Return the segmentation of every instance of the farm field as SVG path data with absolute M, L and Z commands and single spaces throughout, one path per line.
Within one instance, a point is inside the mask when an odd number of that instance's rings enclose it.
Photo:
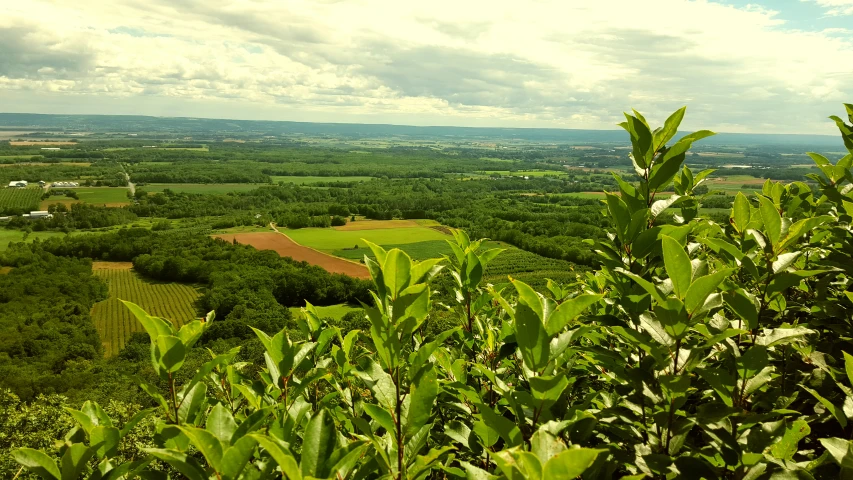
M 272 182 L 276 184 L 280 182 L 287 183 L 307 185 L 328 182 L 359 182 L 372 180 L 375 177 L 363 176 L 272 176 Z
M 363 310 L 359 307 L 353 306 L 346 304 L 337 304 L 339 305 L 325 306 L 315 306 L 315 308 L 318 312 L 321 318 L 332 318 L 339 321 L 342 318 L 348 313 L 354 311 Z M 290 307 L 291 312 L 296 319 L 301 315 L 301 307 Z
M 94 305 L 91 314 L 95 326 L 102 340 L 106 357 L 117 355 L 132 333 L 145 331 L 141 324 L 118 299 L 123 299 L 137 304 L 150 314 L 168 319 L 178 326 L 199 316 L 196 310 L 195 301 L 201 296 L 193 286 L 175 283 L 156 283 L 145 280 L 132 271 L 132 264 L 128 262 L 95 262 L 92 267 L 94 273 L 108 283 L 110 298 Z
M 284 257 L 289 257 L 299 261 L 304 261 L 319 266 L 332 273 L 341 273 L 357 278 L 369 278 L 369 272 L 365 266 L 347 260 L 341 259 L 299 244 L 295 242 L 283 234 L 275 232 L 258 232 L 254 233 L 220 234 L 212 236 L 230 242 L 236 241 L 242 244 L 250 245 L 259 250 L 272 250 Z
M 0 213 L 2 213 L 7 209 L 21 209 L 34 210 L 38 207 L 43 190 L 37 187 L 15 188 L 4 187 L 6 188 L 0 188 Z
M 84 203 L 102 206 L 113 207 L 117 207 L 131 204 L 130 200 L 127 196 L 128 189 L 124 187 L 78 187 L 73 189 L 77 194 L 79 198 L 77 200 L 65 197 L 52 197 L 41 202 L 41 208 L 45 209 L 52 204 L 62 203 L 67 206 L 77 203 Z
M 285 233 L 297 243 L 331 253 L 331 252 L 355 246 L 367 247 L 362 238 L 379 245 L 395 245 L 422 242 L 433 240 L 442 240 L 452 238 L 435 229 L 421 226 L 415 225 L 390 228 L 382 228 L 351 230 L 342 230 L 318 228 L 308 228 L 293 230 L 286 230 Z
M 66 235 L 63 232 L 54 231 L 30 232 L 24 239 L 25 232 L 18 230 L 14 230 L 0 229 L 0 252 L 7 250 L 10 243 L 15 243 L 23 241 L 30 243 L 36 239 L 45 239 L 53 237 Z
M 162 192 L 167 189 L 177 193 L 212 194 L 222 194 L 234 192 L 244 192 L 254 190 L 266 185 L 262 184 L 168 184 L 163 184 L 153 183 L 136 187 L 142 190 L 151 193 L 155 193 Z
M 75 146 L 79 144 L 76 142 L 54 141 L 11 141 L 8 143 L 12 146 L 44 146 L 48 147 L 59 146 Z
M 586 199 L 601 199 L 605 198 L 604 192 L 575 192 L 571 193 L 559 194 L 560 196 L 581 198 Z
M 393 244 L 381 245 L 387 250 L 394 248 L 398 248 L 403 251 L 416 260 L 422 260 L 432 258 L 438 258 L 444 255 L 448 255 L 452 253 L 451 249 L 445 240 L 431 240 L 428 241 L 400 244 Z M 365 255 L 373 257 L 372 251 L 365 246 L 357 249 L 335 250 L 332 254 L 336 256 L 356 261 L 361 261 Z
M 533 177 L 556 176 L 562 176 L 566 173 L 560 171 L 540 170 L 514 171 L 504 170 L 488 170 L 486 171 L 478 172 L 486 175 L 499 174 L 503 176 L 524 176 Z

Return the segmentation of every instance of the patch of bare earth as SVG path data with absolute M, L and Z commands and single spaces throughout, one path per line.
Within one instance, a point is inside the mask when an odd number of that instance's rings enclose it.
M 249 245 L 259 250 L 272 250 L 284 257 L 290 257 L 298 261 L 304 261 L 319 266 L 331 273 L 340 273 L 357 278 L 368 279 L 369 275 L 368 269 L 363 265 L 332 256 L 304 246 L 295 242 L 283 234 L 272 232 L 257 232 L 253 233 L 221 234 L 212 236 L 230 242 L 236 241 L 241 244 Z
M 133 262 L 115 262 L 97 261 L 92 262 L 92 271 L 101 270 L 128 270 L 133 268 Z

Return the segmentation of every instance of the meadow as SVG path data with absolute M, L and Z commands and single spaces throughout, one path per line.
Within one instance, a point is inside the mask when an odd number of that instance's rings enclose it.
M 316 228 L 291 229 L 281 231 L 299 244 L 327 252 L 332 252 L 356 246 L 361 247 L 366 247 L 363 239 L 379 245 L 391 245 L 408 244 L 433 240 L 442 240 L 452 238 L 434 229 L 420 226 L 392 228 L 384 228 L 365 230 L 343 230 Z
M 67 235 L 65 233 L 53 231 L 30 232 L 28 235 L 26 232 L 19 230 L 0 229 L 0 252 L 7 250 L 10 243 L 23 242 L 30 243 L 37 239 L 45 239 L 54 237 Z
M 103 279 L 109 285 L 109 298 L 94 305 L 91 312 L 92 319 L 103 343 L 105 356 L 115 356 L 125 344 L 132 333 L 144 331 L 141 324 L 118 299 L 130 301 L 145 309 L 149 314 L 168 319 L 178 326 L 199 316 L 195 304 L 200 295 L 193 286 L 175 283 L 157 283 L 144 280 L 132 271 L 132 264 L 128 262 L 93 262 L 93 273 Z

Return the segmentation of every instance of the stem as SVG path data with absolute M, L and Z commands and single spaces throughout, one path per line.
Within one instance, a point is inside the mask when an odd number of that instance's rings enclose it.
M 402 433 L 402 426 L 401 409 L 402 401 L 400 391 L 399 366 L 393 371 L 393 377 L 395 385 L 396 395 L 396 404 L 395 408 L 396 412 L 397 447 L 398 452 L 398 479 L 403 479 L 404 449 L 404 443 Z
M 674 398 L 671 398 L 670 402 L 668 420 L 667 433 L 666 444 L 665 448 L 667 455 L 669 452 L 670 443 L 672 436 L 672 426 L 674 418 Z M 673 360 L 673 375 L 676 375 L 678 371 L 678 360 L 680 349 L 681 339 L 677 339 L 675 347 L 675 354 Z
M 174 413 L 174 419 L 176 424 L 180 425 L 178 413 L 178 405 L 175 388 L 174 387 L 174 379 L 170 371 L 168 374 L 168 379 L 169 389 L 173 407 Z

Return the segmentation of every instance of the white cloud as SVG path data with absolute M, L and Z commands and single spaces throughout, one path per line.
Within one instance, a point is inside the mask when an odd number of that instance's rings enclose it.
M 853 15 L 853 0 L 802 0 L 805 1 L 812 1 L 827 9 L 827 14 L 832 16 L 843 15 Z
M 498 0 L 408 2 L 396 0 L 308 0 L 228 2 L 224 0 L 76 1 L 31 0 L 0 8 L 0 94 L 17 100 L 1 109 L 50 111 L 49 98 L 66 111 L 161 114 L 165 104 L 184 105 L 183 115 L 309 120 L 583 128 L 612 128 L 623 110 L 634 107 L 659 120 L 683 104 L 689 104 L 688 126 L 732 131 L 833 132 L 824 119 L 853 97 L 853 41 L 835 31 L 809 32 L 788 29 L 773 11 L 752 7 L 743 10 L 703 0 L 602 0 L 594 3 L 562 0 L 531 0 L 523 3 Z M 832 9 L 853 8 L 853 0 L 814 0 Z

